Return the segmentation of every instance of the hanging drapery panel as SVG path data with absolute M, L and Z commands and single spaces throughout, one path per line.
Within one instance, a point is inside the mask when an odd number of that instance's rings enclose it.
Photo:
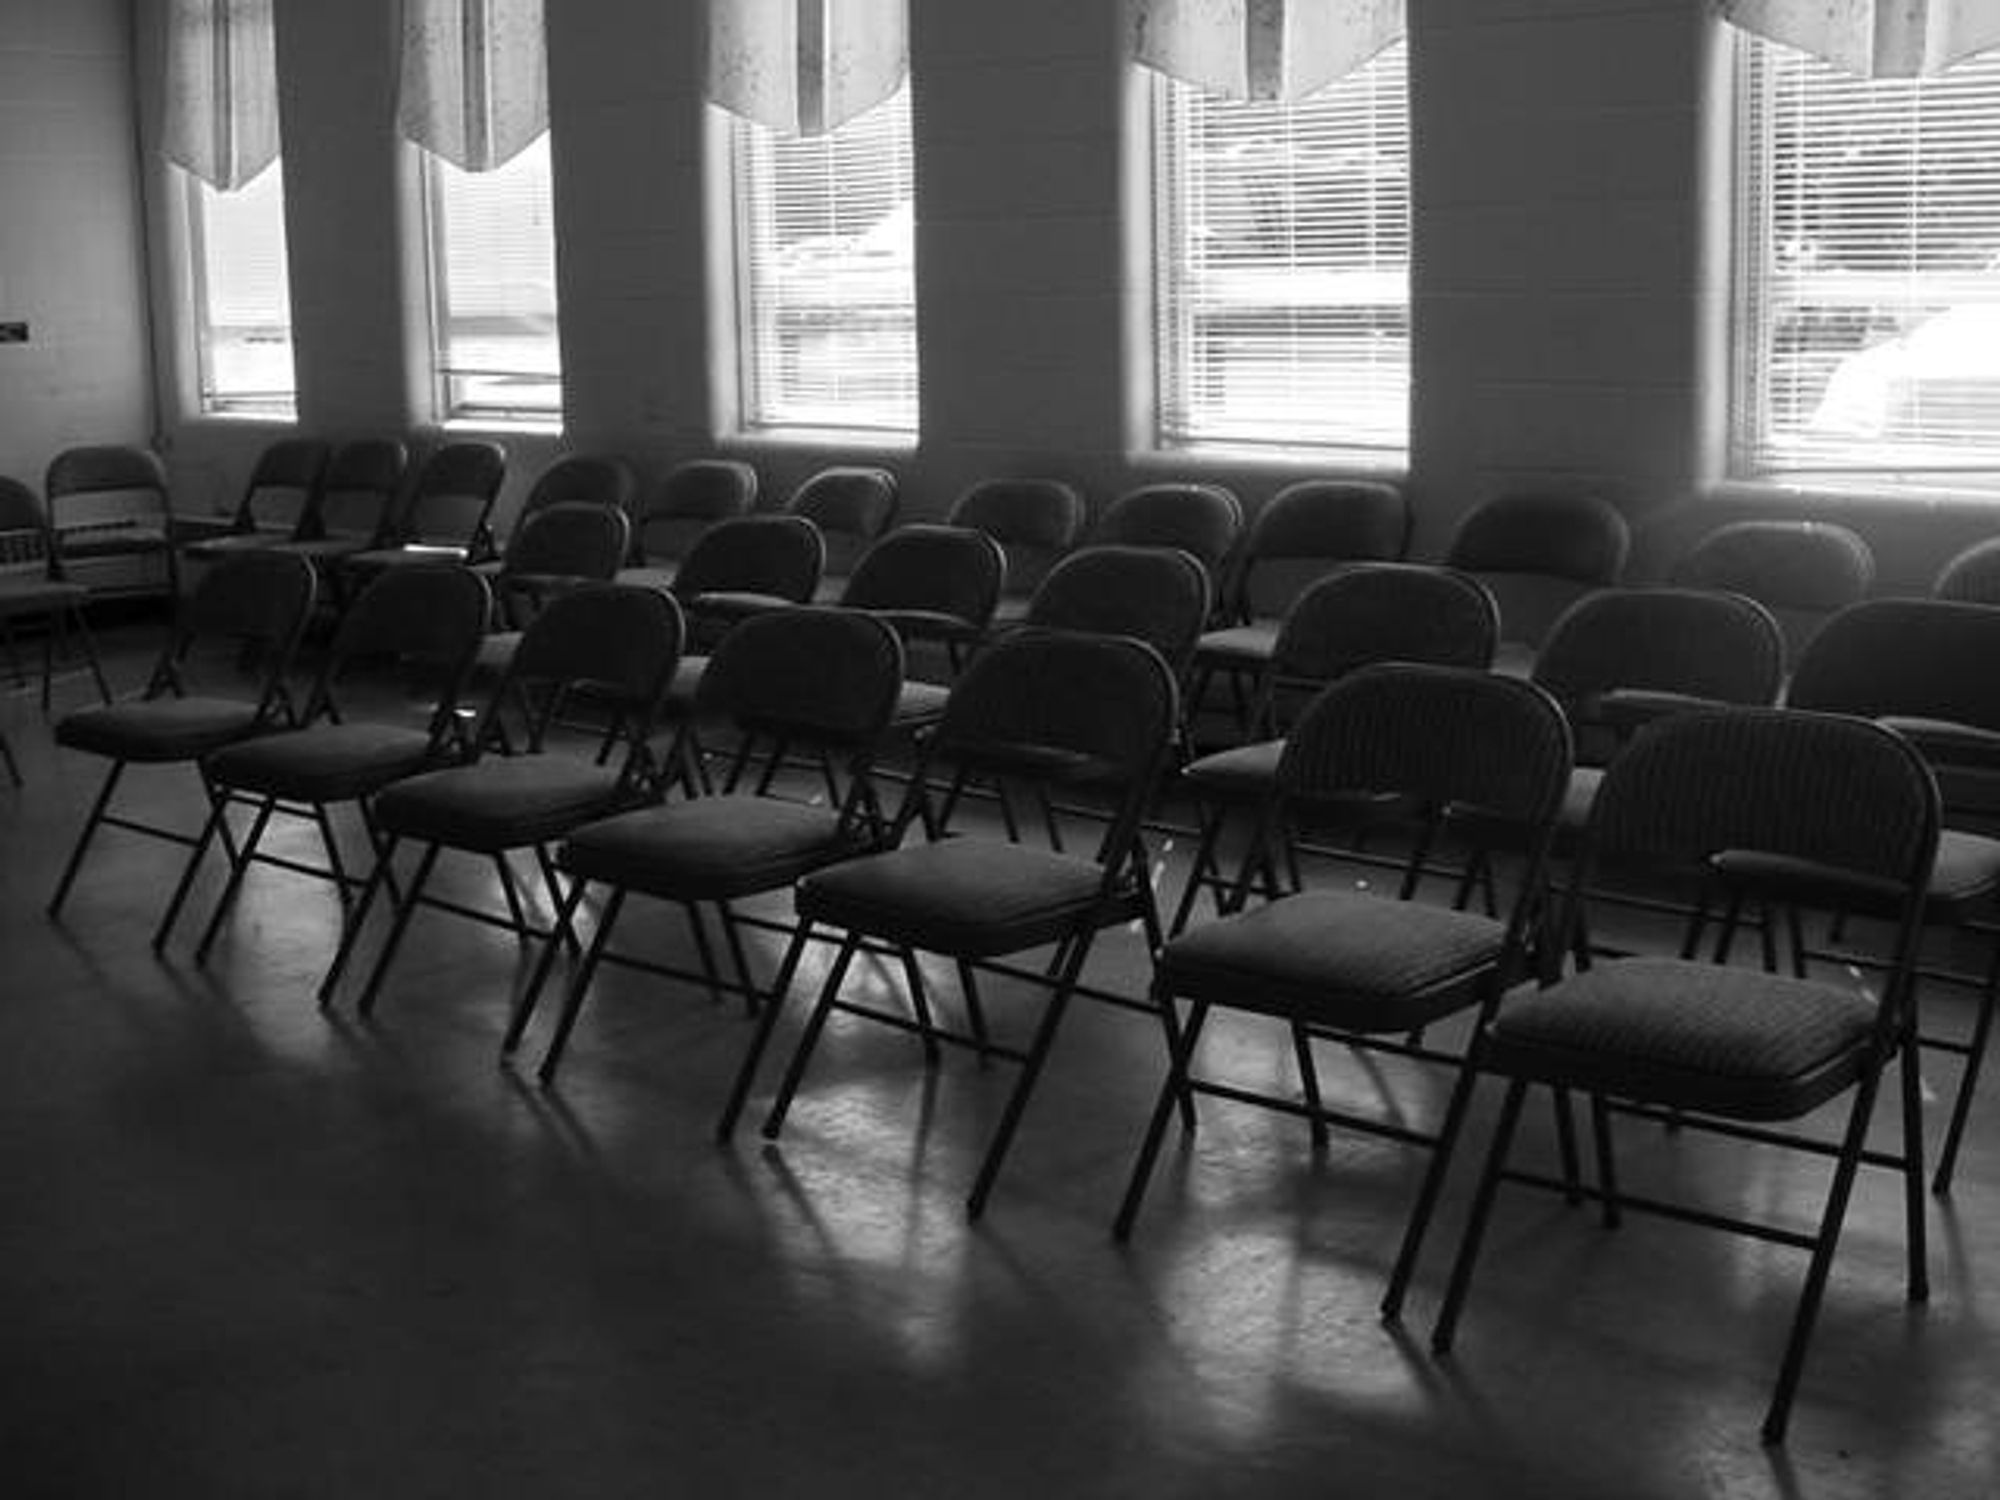
M 813 137 L 829 133 L 896 94 L 908 69 L 907 0 L 708 0 L 707 98 L 719 107 L 786 136 Z
M 1977 53 L 2000 47 L 2000 0 L 1714 0 L 1721 15 L 1741 29 L 1814 55 L 1849 73 L 1874 78 L 1929 76 Z
M 1132 52 L 1138 63 L 1231 100 L 1292 100 L 1303 99 L 1350 73 L 1405 34 L 1405 0 L 1132 0 Z
M 272 0 L 171 0 L 167 14 L 166 63 L 162 149 L 166 158 L 221 191 L 231 191 L 253 179 L 278 157 L 280 145 Z
M 468 172 L 492 171 L 512 158 L 549 128 L 543 0 L 405 0 L 397 126 L 408 139 Z

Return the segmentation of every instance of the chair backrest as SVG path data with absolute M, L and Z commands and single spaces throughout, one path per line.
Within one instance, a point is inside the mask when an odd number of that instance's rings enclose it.
M 1322 689 L 1292 728 L 1279 763 L 1278 784 L 1286 799 L 1311 805 L 1361 795 L 1408 797 L 1424 807 L 1473 809 L 1522 833 L 1546 836 L 1562 801 L 1574 760 L 1568 722 L 1553 698 L 1531 683 L 1475 669 L 1393 662 L 1362 667 Z
M 186 687 L 185 669 L 197 647 L 225 645 L 232 663 L 248 648 L 260 668 L 260 710 L 268 716 L 277 706 L 279 690 L 315 600 L 316 574 L 310 563 L 296 554 L 279 551 L 247 551 L 227 555 L 205 570 L 177 611 L 169 641 L 147 687 L 147 697 Z
M 1243 531 L 1243 508 L 1234 493 L 1219 485 L 1185 482 L 1147 484 L 1121 495 L 1105 509 L 1090 537 L 1095 544 L 1178 547 L 1197 559 L 1209 575 L 1212 595 L 1219 596 L 1224 572 Z
M 1578 601 L 1557 620 L 1537 655 L 1533 678 L 1556 697 L 1575 719 L 1591 719 L 1595 700 L 1616 691 L 1670 694 L 1725 704 L 1760 705 L 1775 702 L 1782 683 L 1786 652 L 1778 624 L 1766 608 L 1746 596 L 1705 590 L 1616 588 L 1597 591 Z
M 896 477 L 887 469 L 861 466 L 834 466 L 820 471 L 804 480 L 785 507 L 787 513 L 812 521 L 820 530 L 827 546 L 825 569 L 838 575 L 848 572 L 864 550 L 892 526 L 900 503 Z
M 1243 618 L 1281 617 L 1303 590 L 1335 564 L 1400 560 L 1406 549 L 1410 525 L 1408 503 L 1400 487 L 1383 482 L 1313 479 L 1288 484 L 1263 506 L 1250 525 L 1233 591 L 1232 609 Z
M 630 523 L 625 510 L 606 503 L 564 500 L 543 505 L 525 516 L 522 523 L 509 539 L 502 575 L 610 580 L 627 557 Z
M 921 524 L 903 527 L 882 538 L 862 556 L 842 591 L 840 603 L 850 609 L 921 612 L 948 616 L 981 631 L 991 622 L 1004 580 L 1006 561 L 998 543 L 983 531 L 962 527 Z
M 635 522 L 634 551 L 638 562 L 678 560 L 704 529 L 720 521 L 748 514 L 759 492 L 759 477 L 753 465 L 737 460 L 706 458 L 685 461 L 669 469 L 640 504 Z
M 1209 574 L 1192 555 L 1176 547 L 1091 545 L 1068 554 L 1050 572 L 1029 602 L 1022 624 L 1033 628 L 1130 637 L 1152 646 L 1177 674 L 1185 670 L 1209 614 L 1211 598 Z
M 613 507 L 629 515 L 638 488 L 636 474 L 630 462 L 619 456 L 578 453 L 560 457 L 539 474 L 523 501 L 515 521 L 517 528 L 538 510 L 560 503 L 581 503 Z
M 8 476 L 0 476 L 0 576 L 45 577 L 48 571 L 48 538 L 46 517 L 39 499 L 28 485 Z
M 233 517 L 233 526 L 238 532 L 263 531 L 297 536 L 313 512 L 330 458 L 330 445 L 317 438 L 286 438 L 271 443 L 261 453 L 248 478 Z
M 1792 707 L 1876 718 L 1929 719 L 2000 733 L 2000 611 L 1990 606 L 1933 599 L 1885 598 L 1858 603 L 1833 615 L 1799 658 L 1786 698 Z
M 554 710 L 574 687 L 583 686 L 614 709 L 631 752 L 627 770 L 639 759 L 681 655 L 685 624 L 678 603 L 664 591 L 644 586 L 592 583 L 555 595 L 527 626 L 487 707 L 490 716 L 508 701 L 540 705 L 529 714 L 529 750 L 539 750 Z M 472 742 L 483 746 L 490 738 L 487 725 L 481 725 Z
M 342 616 L 304 717 L 317 718 L 332 702 L 335 687 L 354 662 L 391 657 L 432 671 L 442 687 L 432 717 L 433 730 L 444 728 L 484 635 L 491 610 L 490 588 L 480 575 L 462 564 L 443 561 L 382 570 L 373 576 Z
M 719 521 L 699 537 L 681 564 L 672 586 L 677 597 L 686 601 L 705 593 L 740 592 L 764 594 L 796 602 L 809 601 L 821 577 L 825 556 L 825 543 L 816 525 L 801 516 L 760 514 Z
M 462 549 L 469 560 L 478 561 L 491 551 L 490 517 L 506 473 L 505 451 L 498 443 L 470 440 L 447 442 L 428 455 L 419 467 L 397 527 L 399 541 Z
M 756 615 L 743 621 L 718 643 L 701 677 L 696 702 L 701 716 L 728 719 L 744 731 L 794 743 L 852 747 L 870 746 L 881 736 L 896 705 L 903 679 L 904 653 L 896 632 L 878 618 L 849 610 L 803 606 Z
M 408 450 L 400 439 L 377 439 L 345 441 L 334 451 L 323 476 L 312 513 L 301 525 L 308 535 L 386 544 L 392 535 L 396 502 L 403 488 L 408 468 Z
M 1079 489 L 1059 479 L 1030 478 L 991 478 L 974 484 L 955 501 L 948 515 L 949 524 L 980 529 L 996 540 L 1007 556 L 1006 591 L 1011 595 L 1026 596 L 1036 587 L 1057 559 L 1075 545 L 1087 521 L 1087 507 Z
M 1560 492 L 1521 492 L 1503 495 L 1475 507 L 1461 522 L 1445 555 L 1446 564 L 1474 574 L 1493 591 L 1501 611 L 1503 639 L 1539 643 L 1560 613 L 1584 593 L 1620 582 L 1630 551 L 1630 527 L 1618 510 L 1600 497 Z
M 1866 597 L 1874 577 L 1874 560 L 1865 540 L 1845 526 L 1811 521 L 1752 520 L 1726 524 L 1708 533 L 1672 566 L 1669 581 L 1685 587 L 1732 591 L 1756 599 L 1774 612 L 1794 652 L 1802 650 L 1828 615 Z
M 113 529 L 133 524 L 161 525 L 170 519 L 173 508 L 164 465 L 149 449 L 122 445 L 95 445 L 71 448 L 58 454 L 47 467 L 44 486 L 50 523 L 57 533 L 76 530 Z
M 1938 574 L 1932 586 L 1933 595 L 1942 599 L 1989 605 L 2000 604 L 2000 536 L 1973 544 L 1951 557 Z
M 1427 565 L 1380 562 L 1351 565 L 1318 581 L 1301 594 L 1282 621 L 1273 651 L 1271 677 L 1284 684 L 1325 683 L 1365 665 L 1391 660 L 1485 670 L 1492 661 L 1498 633 L 1498 611 L 1488 590 L 1470 575 Z

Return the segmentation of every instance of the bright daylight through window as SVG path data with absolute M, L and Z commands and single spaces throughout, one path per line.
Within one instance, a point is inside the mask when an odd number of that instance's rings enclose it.
M 891 98 L 825 136 L 791 139 L 738 119 L 732 127 L 737 210 L 743 417 L 745 427 L 837 428 L 914 434 L 918 422 L 910 95 L 907 82 Z
M 429 155 L 428 215 L 433 273 L 435 355 L 442 411 L 450 418 L 557 423 L 563 406 L 558 332 L 549 133 L 545 132 L 510 160 L 489 172 L 466 172 L 437 156 Z
M 1409 142 L 1405 49 L 1400 42 L 1327 88 L 1298 102 L 1232 102 L 1165 78 L 1158 79 L 1155 169 L 1159 438 L 1163 445 L 1333 446 L 1401 452 L 1407 447 L 1409 395 Z
M 200 407 L 203 412 L 290 417 L 294 414 L 296 382 L 292 346 L 281 162 L 275 163 L 234 191 L 222 192 L 190 176 L 186 181 L 195 286 Z
M 1932 79 L 1869 81 L 1847 75 L 1792 49 L 1744 38 L 1739 118 L 1738 291 L 1733 430 L 1735 468 L 1744 475 L 1854 471 L 1874 475 L 2000 471 L 2000 54 L 1965 62 Z

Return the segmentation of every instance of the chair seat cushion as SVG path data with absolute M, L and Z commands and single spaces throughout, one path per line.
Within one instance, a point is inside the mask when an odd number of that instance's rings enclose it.
M 328 537 L 309 540 L 285 542 L 275 548 L 300 556 L 317 563 L 331 562 L 361 554 L 368 549 L 367 541 L 354 537 Z
M 1576 767 L 1571 773 L 1557 817 L 1557 827 L 1564 836 L 1571 838 L 1581 834 L 1587 826 L 1604 774 L 1603 769 L 1596 767 Z
M 452 767 L 408 778 L 390 786 L 375 805 L 379 824 L 392 834 L 477 851 L 496 851 L 548 842 L 584 823 L 615 812 L 623 790 L 618 772 L 564 754 L 488 757 L 468 766 Z
M 0 619 L 20 614 L 46 612 L 78 607 L 88 600 L 89 590 L 85 585 L 36 576 L 22 576 L 0 578 Z
M 922 609 L 882 609 L 868 611 L 881 619 L 905 639 L 934 641 L 952 644 L 968 643 L 979 639 L 983 632 L 980 626 L 962 616 L 943 611 Z
M 894 729 L 906 731 L 937 722 L 943 718 L 950 691 L 947 685 L 906 679 L 901 686 L 890 722 Z
M 164 523 L 149 522 L 136 524 L 85 525 L 79 528 L 60 528 L 60 554 L 67 559 L 116 556 L 128 554 L 164 551 L 170 546 L 168 529 Z
M 523 631 L 501 631 L 488 634 L 481 641 L 474 659 L 474 674 L 481 679 L 492 680 L 504 675 L 518 649 Z
M 202 539 L 188 544 L 184 549 L 186 555 L 197 558 L 214 558 L 268 550 L 287 541 L 290 536 L 289 530 L 272 529 L 230 534 Z
M 650 587 L 662 592 L 672 592 L 672 586 L 680 568 L 676 561 L 658 564 L 622 568 L 615 574 L 615 581 L 620 584 L 632 586 Z
M 1239 746 L 1200 757 L 1182 769 L 1182 778 L 1198 792 L 1230 800 L 1255 800 L 1275 788 L 1278 765 L 1286 743 L 1282 738 Z
M 427 768 L 433 750 L 428 732 L 406 726 L 357 722 L 341 724 L 319 724 L 305 730 L 267 735 L 227 747 L 206 758 L 208 774 L 223 785 L 252 793 L 305 803 L 332 803 L 353 800 Z
M 1356 892 L 1320 891 L 1286 897 L 1245 913 L 1186 931 L 1165 948 L 1159 964 L 1159 980 L 1177 995 L 1364 1032 L 1405 1030 L 1471 1003 L 1470 982 L 1485 973 L 1503 950 L 1505 927 L 1481 914 Z
M 84 709 L 67 716 L 56 725 L 55 738 L 58 745 L 121 760 L 168 763 L 195 759 L 254 733 L 260 727 L 256 706 L 241 700 L 190 696 L 129 701 Z
M 1488 1032 L 1481 1065 L 1511 1074 L 1668 1106 L 1745 1119 L 1792 1119 L 1830 1098 L 1857 1078 L 1878 1009 L 1872 998 L 1855 987 L 1728 966 L 1663 958 L 1605 961 L 1553 987 L 1505 1004 Z
M 1984 900 L 2000 888 L 2000 840 L 1960 830 L 1946 829 L 1941 831 L 1928 885 L 1928 899 L 1932 910 L 1970 905 Z
M 345 566 L 357 571 L 374 571 L 386 568 L 466 560 L 467 553 L 464 547 L 438 544 L 412 544 L 405 546 L 364 550 L 346 554 L 343 559 Z
M 1257 622 L 1207 632 L 1199 636 L 1195 657 L 1197 664 L 1222 669 L 1255 669 L 1271 661 L 1279 629 L 1275 622 Z
M 836 810 L 766 797 L 725 795 L 672 803 L 619 815 L 578 828 L 563 847 L 562 863 L 575 874 L 671 900 L 720 900 L 789 886 L 802 875 L 853 850 Z
M 711 591 L 697 595 L 688 605 L 690 611 L 712 619 L 733 622 L 761 613 L 794 607 L 794 602 L 777 595 L 739 591 Z
M 993 956 L 1039 946 L 1071 932 L 1092 913 L 1102 887 L 1104 870 L 1091 859 L 993 840 L 964 838 L 910 846 L 853 860 L 806 877 L 798 886 L 797 908 L 801 917 L 927 950 L 970 957 Z

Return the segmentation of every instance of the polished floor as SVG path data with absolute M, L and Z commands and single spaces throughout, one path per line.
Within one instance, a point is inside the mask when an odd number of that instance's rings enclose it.
M 1211 1102 L 1192 1142 L 1172 1149 L 1129 1249 L 1107 1230 L 1163 1062 L 1158 1034 L 1142 1017 L 1087 1004 L 1074 1013 L 984 1222 L 968 1226 L 961 1199 L 1011 1075 L 951 1054 L 932 1072 L 909 1037 L 836 1023 L 779 1143 L 713 1144 L 710 1123 L 750 1031 L 739 1010 L 640 973 L 606 971 L 553 1091 L 495 1060 L 520 961 L 511 937 L 444 916 L 423 915 L 372 1023 L 311 1000 L 336 927 L 331 895 L 298 877 L 262 870 L 207 968 L 190 961 L 191 925 L 161 960 L 146 942 L 178 851 L 108 831 L 60 925 L 41 910 L 101 768 L 52 748 L 31 691 L 0 698 L 29 785 L 0 793 L 0 1392 L 0 1494 L 24 1496 L 1079 1496 L 1992 1497 L 2000 1484 L 2000 1096 L 1980 1111 L 1954 1196 L 1932 1207 L 1934 1298 L 1920 1309 L 1903 1302 L 1898 1196 L 1882 1174 L 1864 1174 L 1786 1449 L 1765 1449 L 1756 1433 L 1803 1264 L 1797 1253 L 1643 1219 L 1615 1232 L 1538 1194 L 1504 1196 L 1453 1359 L 1433 1359 L 1425 1341 L 1472 1174 L 1455 1172 L 1403 1330 L 1382 1326 L 1375 1307 L 1422 1161 L 1401 1147 L 1339 1136 L 1317 1155 L 1298 1122 Z M 1699 1187 L 1722 1207 L 1797 1216 L 1816 1200 L 1824 1169 L 1635 1126 L 1622 1146 L 1628 1187 Z M 1321 1051 L 1328 1092 L 1420 1122 L 1436 1119 L 1439 1082 Z M 1267 1026 L 1216 1024 L 1212 1053 L 1248 1080 L 1290 1079 L 1287 1038 Z M 135 806 L 191 822 L 197 801 L 183 773 L 134 772 Z M 1143 988 L 1137 938 L 1119 933 L 1093 963 L 1100 983 Z M 633 910 L 620 930 L 665 952 L 683 942 L 673 913 Z M 1957 1064 L 1927 1058 L 1932 1094 L 1948 1099 Z M 1934 1006 L 1946 1025 L 1965 1007 L 1947 993 Z

